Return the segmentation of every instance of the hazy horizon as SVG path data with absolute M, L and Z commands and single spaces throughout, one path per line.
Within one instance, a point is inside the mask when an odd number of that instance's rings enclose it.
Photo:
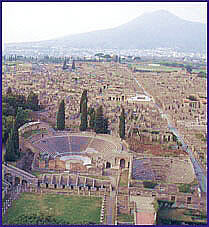
M 151 2 L 147 3 L 143 2 L 138 3 L 136 2 L 119 3 L 113 2 L 93 2 L 85 2 L 79 3 L 73 2 L 69 3 L 61 2 L 60 3 L 56 2 L 30 3 L 19 2 L 14 3 L 8 2 L 2 2 L 2 44 L 26 42 L 33 42 L 52 39 L 69 35 L 94 31 L 104 29 L 113 28 L 128 22 L 143 14 L 160 10 L 166 10 L 181 18 L 189 21 L 198 22 L 206 24 L 207 22 L 207 3 L 205 2 L 160 2 Z

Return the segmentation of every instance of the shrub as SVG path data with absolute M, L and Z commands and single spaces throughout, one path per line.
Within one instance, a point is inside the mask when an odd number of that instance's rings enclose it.
M 183 184 L 179 185 L 178 189 L 179 187 L 179 192 L 187 193 L 191 193 L 194 191 L 192 190 L 191 189 L 191 185 L 189 184 Z
M 148 181 L 143 181 L 143 184 L 144 188 L 148 188 L 151 189 L 156 188 L 154 187 L 158 184 L 156 182 Z

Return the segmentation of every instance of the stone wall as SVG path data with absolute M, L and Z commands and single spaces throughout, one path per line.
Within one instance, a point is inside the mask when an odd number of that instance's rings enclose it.
M 79 163 L 70 163 L 70 171 L 77 171 L 82 172 L 85 171 L 83 172 L 87 171 L 87 168 L 83 165 Z

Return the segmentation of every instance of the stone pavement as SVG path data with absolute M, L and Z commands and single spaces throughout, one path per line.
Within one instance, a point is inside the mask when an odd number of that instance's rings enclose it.
M 115 191 L 111 191 L 110 193 L 110 197 L 107 198 L 107 211 L 106 224 L 109 225 L 114 225 L 114 217 L 112 216 L 115 206 L 115 193 L 116 193 Z

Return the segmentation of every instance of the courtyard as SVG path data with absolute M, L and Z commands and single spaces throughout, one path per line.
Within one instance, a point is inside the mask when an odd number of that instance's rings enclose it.
M 19 199 L 15 201 L 13 206 L 8 210 L 8 217 L 7 224 L 37 224 L 38 217 L 42 217 L 45 221 L 52 219 L 54 223 L 47 223 L 50 224 L 88 224 L 92 223 L 99 224 L 102 200 L 102 198 L 97 197 L 75 196 L 64 195 L 56 194 L 46 194 L 26 193 L 22 193 Z M 5 223 L 5 220 L 2 221 Z

